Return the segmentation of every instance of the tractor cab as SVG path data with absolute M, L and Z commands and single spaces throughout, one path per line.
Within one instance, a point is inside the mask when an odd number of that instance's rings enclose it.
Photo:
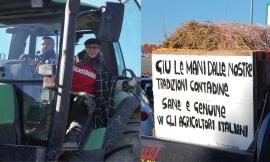
M 48 139 L 48 134 L 50 121 L 47 117 L 52 111 L 52 105 L 53 101 L 51 99 L 50 103 L 45 103 L 46 93 L 43 88 L 43 78 L 38 71 L 39 62 L 34 62 L 34 58 L 38 57 L 41 53 L 41 40 L 43 36 L 51 37 L 54 41 L 54 49 L 58 61 L 59 55 L 59 48 L 61 32 L 61 23 L 50 23 L 46 24 L 38 23 L 31 23 L 27 24 L 1 25 L 0 30 L 2 46 L 1 47 L 1 57 L 0 62 L 1 72 L 0 81 L 3 86 L 12 85 L 14 96 L 8 99 L 9 100 L 17 101 L 14 108 L 7 108 L 5 111 L 15 109 L 17 114 L 16 117 L 21 124 L 16 125 L 21 131 L 14 133 L 20 135 L 21 139 L 17 137 L 7 136 L 8 139 L 14 138 L 17 142 L 24 143 L 39 141 L 40 144 Z M 20 57 L 24 54 L 26 58 L 22 59 Z M 5 93 L 3 89 L 2 93 Z
M 106 6 L 100 7 L 81 3 L 77 0 L 63 1 L 51 0 L 47 1 L 41 0 L 15 0 L 11 2 L 5 0 L 0 2 L 0 97 L 0 160 L 8 161 L 25 160 L 30 161 L 61 160 L 103 160 L 113 158 L 123 150 L 138 150 L 139 128 L 139 116 L 140 102 L 133 93 L 138 87 L 136 83 L 129 86 L 134 79 L 127 77 L 127 71 L 135 78 L 132 71 L 125 68 L 121 46 L 118 41 L 120 36 L 125 7 L 125 3 L 129 3 L 133 0 L 122 3 L 107 2 Z M 90 38 L 98 38 L 101 42 L 101 48 L 106 63 L 111 73 L 118 77 L 114 93 L 114 101 L 116 109 L 113 116 L 108 120 L 109 122 L 101 127 L 92 129 L 84 128 L 84 137 L 81 141 L 80 146 L 77 150 L 68 150 L 62 147 L 66 132 L 69 109 L 71 81 L 72 81 L 73 61 L 74 56 L 83 49 L 81 43 Z M 42 47 L 42 40 L 46 36 L 53 40 L 53 50 L 56 56 L 53 64 L 48 62 L 36 62 L 36 58 L 43 54 Z M 137 153 L 133 152 L 128 158 L 134 159 Z M 16 152 L 16 156 L 8 156 L 12 152 Z M 138 140 L 126 141 L 133 138 Z M 94 122 L 94 118 L 89 121 Z

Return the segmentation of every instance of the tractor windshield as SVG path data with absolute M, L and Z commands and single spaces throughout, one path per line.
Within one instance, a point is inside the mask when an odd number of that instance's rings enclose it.
M 9 26 L 1 26 L 0 28 L 1 38 L 0 36 L 0 41 L 2 45 L 0 51 L 0 60 L 3 61 L 1 60 L 6 60 L 8 59 L 8 55 L 9 49 L 10 44 L 6 42 L 11 42 L 11 35 L 6 33 L 7 32 L 5 32 L 8 27 Z
M 53 107 L 52 103 L 48 104 L 44 104 L 42 99 L 43 91 L 42 78 L 38 73 L 38 65 L 43 64 L 53 64 L 57 65 L 61 32 L 61 23 L 48 23 L 44 24 L 38 23 L 32 24 L 5 25 L 0 25 L 0 84 L 5 83 L 14 85 L 23 123 L 22 126 L 22 137 L 26 139 L 47 140 L 50 121 L 50 115 Z
M 59 39 L 61 24 L 53 23 L 55 24 L 29 24 L 9 25 L 11 26 L 4 25 L 0 26 L 0 41 L 1 45 L 0 52 L 0 66 L 2 70 L 0 73 L 0 80 L 34 80 L 39 79 L 37 72 L 37 64 L 51 63 L 55 64 L 58 57 Z

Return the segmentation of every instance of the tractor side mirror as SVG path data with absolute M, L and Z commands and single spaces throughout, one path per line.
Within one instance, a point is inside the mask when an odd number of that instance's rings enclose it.
M 116 42 L 119 40 L 120 35 L 122 27 L 123 18 L 124 12 L 124 5 L 121 3 L 106 2 L 106 7 L 102 7 L 101 10 L 101 23 L 97 38 L 101 40 Z

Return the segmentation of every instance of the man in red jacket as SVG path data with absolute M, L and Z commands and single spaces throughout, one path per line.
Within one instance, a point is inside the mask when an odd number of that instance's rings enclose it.
M 78 54 L 78 59 L 81 63 L 85 63 L 93 67 L 96 72 L 96 89 L 95 98 L 96 102 L 95 115 L 96 116 L 95 125 L 96 128 L 104 126 L 108 123 L 108 119 L 113 116 L 115 108 L 114 105 L 114 91 L 115 85 L 117 81 L 117 78 L 112 72 L 106 63 L 103 55 L 101 47 L 102 47 L 102 43 L 97 39 L 93 38 L 90 38 L 84 42 L 85 48 L 85 49 Z
M 87 117 L 85 112 L 88 111 L 91 117 L 90 118 L 88 114 L 88 119 L 95 118 L 95 120 L 89 123 L 94 124 L 95 128 L 106 126 L 110 117 L 114 114 L 115 107 L 114 106 L 114 90 L 117 80 L 116 76 L 115 76 L 110 73 L 105 65 L 103 58 L 101 54 L 101 42 L 96 39 L 92 38 L 85 41 L 85 48 L 84 52 L 78 55 L 80 62 L 74 64 L 73 72 L 73 76 L 72 91 L 70 108 L 68 124 L 70 124 L 69 128 L 67 132 L 67 141 L 77 141 L 81 138 L 80 134 L 84 123 L 89 124 Z
M 96 85 L 96 72 L 89 64 L 81 63 L 75 63 L 73 67 L 73 75 L 72 88 L 72 92 L 76 93 L 85 92 L 89 95 L 93 96 L 95 95 Z
M 89 64 L 83 63 L 75 63 L 73 67 L 73 76 L 71 92 L 72 92 L 71 97 L 69 114 L 68 123 L 68 128 L 66 138 L 63 147 L 70 148 L 78 148 L 81 137 L 81 133 L 83 128 L 85 124 L 88 124 L 86 119 L 93 117 L 93 115 L 95 108 L 95 104 L 96 82 L 96 72 Z

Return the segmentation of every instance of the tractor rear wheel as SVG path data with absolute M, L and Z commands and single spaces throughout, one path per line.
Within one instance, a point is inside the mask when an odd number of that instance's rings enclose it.
M 105 162 L 117 162 L 121 161 L 126 162 L 138 162 L 139 160 L 140 137 L 140 119 L 130 119 L 127 124 L 122 134 L 118 143 L 113 147 L 110 150 L 109 149 L 105 155 Z

